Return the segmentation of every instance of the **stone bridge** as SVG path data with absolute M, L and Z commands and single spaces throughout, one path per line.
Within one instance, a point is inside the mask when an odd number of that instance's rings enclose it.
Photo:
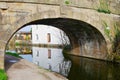
M 4 57 L 7 43 L 8 43 L 11 38 L 18 30 L 27 25 L 36 24 L 42 24 L 54 26 L 58 28 L 63 30 L 66 33 L 70 40 L 72 47 L 70 54 L 75 55 L 89 57 L 99 59 L 108 60 L 108 56 L 111 55 L 112 51 L 112 47 L 114 39 L 115 33 L 115 27 L 119 27 L 120 25 L 120 0 L 0 0 L 0 68 L 4 68 Z

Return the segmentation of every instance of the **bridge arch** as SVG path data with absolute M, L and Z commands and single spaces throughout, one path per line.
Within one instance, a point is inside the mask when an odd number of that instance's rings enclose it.
M 71 42 L 73 49 L 72 47 L 71 54 L 74 55 L 89 57 L 93 58 L 102 59 L 106 60 L 107 58 L 107 38 L 108 37 L 104 36 L 104 32 L 98 27 L 103 25 L 99 25 L 100 26 L 96 27 L 98 25 L 93 24 L 90 23 L 90 22 L 80 18 L 70 17 L 67 15 L 63 17 L 62 15 L 56 15 L 55 11 L 53 10 L 54 11 L 48 10 L 50 11 L 41 12 L 26 16 L 25 18 L 25 16 L 21 17 L 21 18 L 11 25 L 7 25 L 12 28 L 10 29 L 9 34 L 10 35 L 8 35 L 5 43 L 4 50 L 2 51 L 3 53 L 3 58 L 4 56 L 4 55 L 6 47 L 7 44 L 12 37 L 18 30 L 27 25 L 34 24 L 42 24 L 54 26 L 63 30 L 68 35 Z M 79 38 L 80 36 L 78 35 L 82 35 L 87 37 L 83 37 Z M 3 66 L 4 64 L 4 59 L 0 61 L 3 61 Z M 91 40 L 95 40 L 95 44 L 93 41 Z M 9 33 L 7 31 L 6 34 L 8 34 Z M 90 46 L 88 48 L 88 45 L 92 45 Z M 81 42 L 81 41 L 85 41 L 86 42 Z M 94 34 L 96 34 L 97 35 L 91 35 Z M 71 27 L 71 28 L 69 27 L 70 25 Z M 79 27 L 82 26 L 82 28 Z M 92 34 L 91 33 L 89 32 L 92 32 Z M 87 36 L 90 35 L 89 37 Z M 82 31 L 83 29 L 83 33 Z M 93 33 L 92 31 L 93 29 Z M 80 26 L 77 26 L 78 25 Z M 74 28 L 75 27 L 77 28 Z M 98 38 L 99 37 L 101 38 Z M 91 39 L 88 39 L 89 38 Z M 95 46 L 92 46 L 93 45 Z
M 23 27 L 28 25 L 35 24 L 40 24 L 49 25 L 62 29 L 68 36 L 71 42 L 72 46 L 71 54 L 75 55 L 88 57 L 101 59 L 105 59 L 107 58 L 106 56 L 107 54 L 106 37 L 102 35 L 104 34 L 97 28 L 99 27 L 95 27 L 91 24 L 87 22 L 84 21 L 86 20 L 77 19 L 66 16 L 65 18 L 65 15 L 63 19 L 63 17 L 59 15 L 55 16 L 55 12 L 53 11 L 48 11 L 44 12 L 41 12 L 24 17 L 22 17 L 12 25 L 10 26 L 14 27 L 14 28 L 11 33 L 10 37 L 7 42 L 9 42 L 10 39 L 14 33 Z M 101 56 L 100 56 L 102 52 L 102 54 L 105 54 Z

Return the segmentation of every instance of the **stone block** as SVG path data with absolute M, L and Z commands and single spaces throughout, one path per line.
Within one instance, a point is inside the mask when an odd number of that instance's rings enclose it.
M 25 3 L 19 3 L 15 2 L 17 3 L 8 3 L 9 7 L 9 12 L 21 13 L 22 14 L 35 13 L 37 9 L 37 4 Z
M 7 10 L 9 8 L 6 3 L 7 2 L 0 2 L 0 9 L 5 10 Z
M 37 8 L 38 12 L 41 12 L 52 11 L 55 13 L 54 16 L 60 16 L 60 6 L 47 5 L 38 5 L 38 10 Z M 48 13 L 49 13 L 50 12 L 48 12 Z

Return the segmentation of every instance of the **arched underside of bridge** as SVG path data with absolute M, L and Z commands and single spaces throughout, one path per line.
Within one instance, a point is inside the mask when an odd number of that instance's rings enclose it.
M 62 30 L 66 33 L 70 40 L 71 46 L 72 44 L 72 49 L 69 54 L 80 56 L 95 58 L 100 59 L 106 59 L 107 57 L 106 58 L 107 54 L 106 55 L 107 51 L 106 41 L 100 32 L 93 26 L 85 22 L 78 20 L 76 20 L 68 18 L 47 18 L 49 19 L 45 19 L 35 20 L 25 24 L 22 24 L 24 25 L 16 30 L 18 30 L 22 28 L 23 27 L 30 25 L 42 24 L 47 25 L 53 26 L 58 28 Z

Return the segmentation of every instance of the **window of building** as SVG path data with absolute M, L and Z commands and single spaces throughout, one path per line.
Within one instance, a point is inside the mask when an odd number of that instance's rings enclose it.
M 47 41 L 50 42 L 51 42 L 51 37 L 50 33 L 47 33 Z
M 48 59 L 51 59 L 51 51 L 52 50 L 48 49 Z

